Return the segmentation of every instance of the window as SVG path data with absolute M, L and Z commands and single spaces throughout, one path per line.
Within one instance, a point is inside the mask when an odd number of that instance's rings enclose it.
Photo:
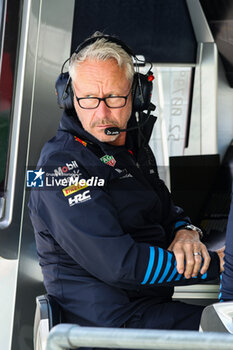
M 173 156 L 179 156 L 184 155 L 184 151 L 188 141 L 190 111 L 192 95 L 192 84 L 193 68 L 187 66 L 167 67 L 156 67 L 154 70 L 155 77 L 153 94 L 152 99 L 157 107 L 155 114 L 159 117 L 155 128 L 154 128 L 150 143 L 156 155 L 156 158 L 159 165 L 166 165 L 164 159 Z
M 6 177 L 6 170 L 8 147 L 9 134 L 11 122 L 12 103 L 14 80 L 16 62 L 17 52 L 17 43 L 19 26 L 20 6 L 20 1 L 9 0 L 7 1 L 1 1 L 0 6 L 0 39 L 1 43 L 0 52 L 0 197 L 3 196 Z

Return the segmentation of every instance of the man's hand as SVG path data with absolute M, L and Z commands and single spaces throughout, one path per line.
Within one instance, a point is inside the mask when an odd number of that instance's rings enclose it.
M 199 269 L 201 274 L 204 274 L 207 270 L 211 261 L 208 251 L 206 247 L 200 240 L 198 232 L 184 229 L 178 230 L 174 239 L 168 248 L 168 249 L 174 253 L 177 263 L 177 270 L 179 274 L 184 274 L 186 279 L 197 276 Z M 202 260 L 203 260 L 203 264 L 201 269 Z
M 224 271 L 224 264 L 225 250 L 225 246 L 220 249 L 216 250 L 217 255 L 218 254 L 220 261 L 220 273 Z

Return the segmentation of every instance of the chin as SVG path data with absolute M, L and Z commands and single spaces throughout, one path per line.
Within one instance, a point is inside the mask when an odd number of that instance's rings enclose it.
M 99 136 L 95 136 L 99 141 L 104 142 L 113 142 L 117 139 L 119 135 L 110 135 L 112 136 L 108 135 L 97 135 Z

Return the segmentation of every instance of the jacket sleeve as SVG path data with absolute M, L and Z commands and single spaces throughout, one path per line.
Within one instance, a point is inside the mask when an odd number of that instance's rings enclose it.
M 69 195 L 65 195 L 64 188 L 60 187 L 38 191 L 36 195 L 32 194 L 31 205 L 31 213 L 32 223 L 35 217 L 39 217 L 52 236 L 68 255 L 81 266 L 92 275 L 108 284 L 121 288 L 127 289 L 144 288 L 147 286 L 161 286 L 168 285 L 172 286 L 199 283 L 204 280 L 208 280 L 217 278 L 219 269 L 219 260 L 217 254 L 211 253 L 211 263 L 208 271 L 204 276 L 200 275 L 196 278 L 185 280 L 184 276 L 177 273 L 175 256 L 172 253 L 161 248 L 144 243 L 138 243 L 133 240 L 131 236 L 123 231 L 119 223 L 117 212 L 110 197 L 103 187 L 85 187 Z M 82 174 L 87 177 L 84 169 L 81 169 Z M 38 198 L 33 201 L 33 197 Z
M 233 276 L 233 241 L 232 237 L 233 233 L 233 183 L 232 186 L 232 194 L 230 212 L 229 214 L 226 235 L 225 252 L 224 263 L 224 270 L 221 276 L 220 290 L 219 297 L 220 301 L 232 301 L 233 299 L 233 282 L 232 284 Z
M 178 206 L 174 205 L 171 195 L 168 189 L 165 184 L 161 179 L 157 178 L 155 186 L 159 187 L 159 191 L 160 195 L 161 203 L 163 203 L 163 212 L 162 217 L 163 215 L 162 224 L 163 226 L 168 238 L 168 246 L 172 242 L 178 229 L 189 223 L 191 223 L 191 221 L 189 217 L 185 215 L 184 210 Z

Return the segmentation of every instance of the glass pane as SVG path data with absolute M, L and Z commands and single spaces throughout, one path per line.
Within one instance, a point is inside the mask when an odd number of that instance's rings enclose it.
M 5 177 L 6 173 L 6 168 L 8 148 L 8 143 L 10 124 L 10 118 L 12 106 L 13 87 L 14 83 L 15 68 L 17 48 L 17 44 L 19 25 L 19 15 L 20 1 L 8 0 L 6 10 L 5 16 L 2 17 L 5 22 L 5 31 L 2 31 L 2 36 L 0 39 L 2 43 L 3 51 L 1 56 L 0 93 L 0 196 L 2 196 L 4 192 Z
M 190 100 L 190 91 L 192 67 L 160 67 L 155 69 L 155 80 L 153 92 L 152 101 L 156 104 L 157 108 L 155 113 L 158 117 L 157 125 L 154 129 L 150 143 L 155 153 L 159 165 L 167 165 L 165 160 L 172 156 L 180 156 L 184 154 L 187 128 L 188 128 L 188 119 L 189 117 L 188 112 Z
M 190 118 L 189 113 L 192 93 L 191 88 L 192 87 L 193 67 L 181 66 L 154 66 L 152 70 L 155 78 L 153 84 L 152 103 L 156 105 L 156 110 L 151 113 L 158 117 L 150 140 L 150 145 L 155 155 L 160 176 L 166 183 L 168 187 L 170 186 L 169 163 L 169 157 L 174 156 L 179 156 L 184 155 L 184 151 L 186 146 L 186 135 L 188 135 Z M 140 69 L 141 72 L 145 74 L 149 68 L 148 63 L 146 66 Z

